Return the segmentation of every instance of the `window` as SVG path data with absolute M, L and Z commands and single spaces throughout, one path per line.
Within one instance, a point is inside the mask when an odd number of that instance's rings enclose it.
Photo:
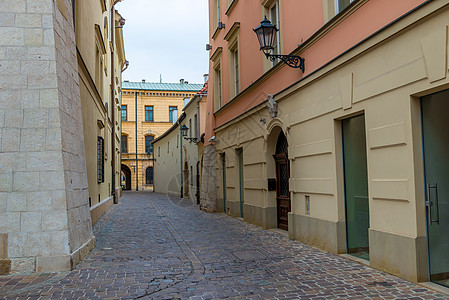
M 127 121 L 127 105 L 122 105 L 121 108 L 121 121 Z
M 97 142 L 97 182 L 99 183 L 103 183 L 104 181 L 104 140 L 102 137 L 98 137 Z
M 168 141 L 167 146 L 167 153 L 169 153 L 170 148 L 170 144 Z
M 217 110 L 221 108 L 222 104 L 222 90 L 221 73 L 221 69 L 219 65 L 217 69 L 214 69 L 215 80 L 214 81 L 214 87 L 215 95 L 217 96 L 214 96 L 215 110 Z
M 192 123 L 192 119 L 189 119 L 189 138 L 192 138 L 192 130 L 193 132 Z
M 154 117 L 153 110 L 153 106 L 145 106 L 145 121 L 148 122 L 153 122 L 154 120 L 153 115 Z
M 149 185 L 153 184 L 153 167 L 148 167 L 146 170 L 146 184 Z
M 199 137 L 198 128 L 197 114 L 195 114 L 194 117 L 194 135 L 195 139 L 197 137 Z
M 233 73 L 234 71 L 235 89 L 235 95 L 238 95 L 239 93 L 239 60 L 238 51 L 237 49 L 233 52 L 234 64 L 234 68 Z
M 214 31 L 218 28 L 220 27 L 218 25 L 220 21 L 221 23 L 220 10 L 220 1 L 222 0 L 214 0 L 213 14 L 214 22 Z
M 152 141 L 154 140 L 154 136 L 150 135 L 146 135 L 148 136 L 145 136 L 145 153 L 150 154 L 154 153 L 153 152 L 153 148 Z
M 160 157 L 160 147 L 158 147 L 158 157 Z
M 276 33 L 274 40 L 272 54 L 280 54 L 280 29 L 279 10 L 279 4 L 276 0 L 269 8 L 269 18 L 272 24 L 276 26 L 277 29 L 279 29 Z M 271 66 L 273 66 L 279 62 L 279 59 L 277 59 L 273 62 L 271 62 Z
M 213 98 L 214 112 L 220 109 L 222 105 L 222 79 L 221 64 L 222 52 L 223 48 L 222 47 L 218 47 L 210 59 L 213 63 Z
M 121 152 L 124 153 L 128 153 L 127 146 L 127 135 L 121 135 Z
M 239 31 L 240 23 L 236 21 L 232 26 L 228 33 L 226 35 L 224 39 L 228 41 L 229 65 L 229 77 L 230 99 L 238 95 L 240 91 L 240 87 L 239 78 L 240 78 L 239 71 Z
M 335 14 L 337 14 L 341 12 L 342 11 L 353 2 L 355 1 L 353 0 L 335 0 Z
M 169 109 L 169 122 L 173 123 L 177 118 L 177 113 L 175 115 L 175 111 L 177 112 L 177 106 L 170 106 Z

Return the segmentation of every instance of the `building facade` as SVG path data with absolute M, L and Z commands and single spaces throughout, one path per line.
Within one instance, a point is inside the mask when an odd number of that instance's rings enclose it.
M 372 0 L 338 1 L 331 0 L 298 2 L 281 0 L 245 1 L 210 0 L 210 86 L 206 127 L 203 171 L 216 176 L 203 177 L 202 185 L 215 199 L 201 198 L 201 203 L 213 210 L 218 210 L 265 228 L 280 228 L 288 231 L 289 237 L 336 254 L 346 254 L 366 260 L 371 266 L 416 282 L 430 280 L 446 286 L 449 263 L 445 254 L 449 251 L 445 194 L 447 185 L 445 173 L 449 168 L 447 153 L 448 138 L 443 131 L 449 92 L 448 64 L 447 59 L 449 6 L 447 1 L 376 1 Z M 262 53 L 253 30 L 265 16 L 278 28 L 271 53 L 298 55 L 305 59 L 305 70 L 291 68 L 277 59 L 272 62 Z
M 97 78 L 93 75 L 99 62 L 88 55 L 95 52 L 95 41 L 100 37 L 107 40 L 96 41 L 114 50 L 107 52 L 104 48 L 99 60 L 108 62 L 109 74 L 116 67 L 118 76 L 108 75 L 120 84 L 120 73 L 124 63 L 123 44 L 107 37 L 109 29 L 103 28 L 104 17 L 111 21 L 113 35 L 122 33 L 114 29 L 119 17 L 111 1 L 99 1 L 95 2 L 59 0 L 51 1 L 34 0 L 30 1 L 3 1 L 0 6 L 1 23 L 0 28 L 0 104 L 1 149 L 0 154 L 0 275 L 7 274 L 42 272 L 57 272 L 71 269 L 84 258 L 95 245 L 89 196 L 93 188 L 90 183 L 93 173 L 100 174 L 100 170 L 96 168 L 100 163 L 97 147 L 93 149 L 85 143 L 90 143 L 90 129 L 100 136 L 98 119 L 111 128 L 106 117 L 86 116 L 83 106 L 88 105 L 90 99 L 103 106 L 112 93 L 101 93 L 101 85 L 93 84 Z M 102 177 L 111 183 L 108 190 L 100 191 L 100 199 L 115 192 L 112 176 L 107 177 L 103 168 Z M 117 161 L 117 157 L 110 150 L 108 159 Z M 93 124 L 91 128 L 84 126 L 86 122 Z M 86 89 L 95 94 L 86 96 Z M 90 83 L 83 82 L 86 75 Z M 92 160 L 95 167 L 88 166 Z M 91 202 L 97 204 L 96 197 Z
M 178 118 L 179 113 L 186 103 L 191 98 L 202 88 L 202 84 L 192 84 L 187 82 L 182 79 L 179 83 L 151 83 L 143 81 L 141 82 L 123 82 L 122 91 L 121 120 L 122 127 L 121 136 L 121 172 L 122 188 L 129 190 L 152 190 L 154 178 L 153 151 L 152 141 L 170 129 L 170 128 Z
M 81 105 L 83 121 L 84 145 L 86 156 L 86 162 L 89 198 L 89 204 L 91 210 L 93 225 L 121 195 L 120 174 L 120 139 L 121 75 L 126 63 L 124 50 L 123 31 L 125 20 L 115 9 L 111 9 L 113 1 L 99 1 L 92 3 L 86 0 L 76 0 L 75 21 L 79 71 L 79 82 L 81 97 Z M 95 14 L 87 13 L 87 10 L 94 10 Z
M 202 89 L 193 97 L 189 101 L 183 109 L 183 112 L 173 126 L 162 135 L 154 140 L 155 161 L 155 165 L 154 191 L 192 200 L 193 203 L 200 204 L 200 196 L 202 151 L 204 143 L 205 117 L 207 104 L 207 87 L 208 83 L 206 82 Z

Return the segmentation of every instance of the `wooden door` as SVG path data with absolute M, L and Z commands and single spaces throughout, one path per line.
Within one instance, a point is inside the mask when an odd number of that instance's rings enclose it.
M 291 204 L 289 186 L 289 176 L 290 172 L 289 167 L 288 153 L 287 151 L 288 147 L 287 140 L 283 133 L 281 132 L 277 142 L 276 151 L 274 157 L 276 164 L 276 192 L 277 210 L 278 228 L 285 230 L 288 230 L 288 213 L 291 212 Z

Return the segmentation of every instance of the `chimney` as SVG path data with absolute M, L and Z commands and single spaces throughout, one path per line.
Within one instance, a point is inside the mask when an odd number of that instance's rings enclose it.
M 180 79 L 180 84 L 184 84 L 184 79 Z
M 146 81 L 146 79 L 142 79 L 142 83 L 145 83 Z
M 204 81 L 204 83 L 208 81 L 209 75 L 210 74 L 205 74 L 203 75 Z

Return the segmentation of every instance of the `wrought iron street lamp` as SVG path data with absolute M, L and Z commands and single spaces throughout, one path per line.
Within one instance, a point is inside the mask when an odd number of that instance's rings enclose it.
M 189 128 L 184 124 L 183 125 L 180 129 L 182 137 L 186 138 L 185 137 L 187 136 L 187 132 Z
M 304 73 L 305 69 L 305 59 L 299 56 L 293 55 L 285 55 L 271 54 L 271 51 L 274 49 L 273 46 L 278 29 L 265 17 L 264 19 L 257 28 L 253 29 L 257 36 L 260 45 L 260 49 L 265 55 L 269 59 L 273 62 L 277 59 L 281 59 L 284 63 L 293 68 L 300 68 Z
M 191 138 L 193 137 L 187 137 L 188 132 L 189 128 L 184 124 L 180 129 L 182 133 L 182 135 L 184 138 L 185 139 L 189 141 L 189 142 L 193 142 L 195 143 L 197 142 L 197 138 L 195 137 Z

